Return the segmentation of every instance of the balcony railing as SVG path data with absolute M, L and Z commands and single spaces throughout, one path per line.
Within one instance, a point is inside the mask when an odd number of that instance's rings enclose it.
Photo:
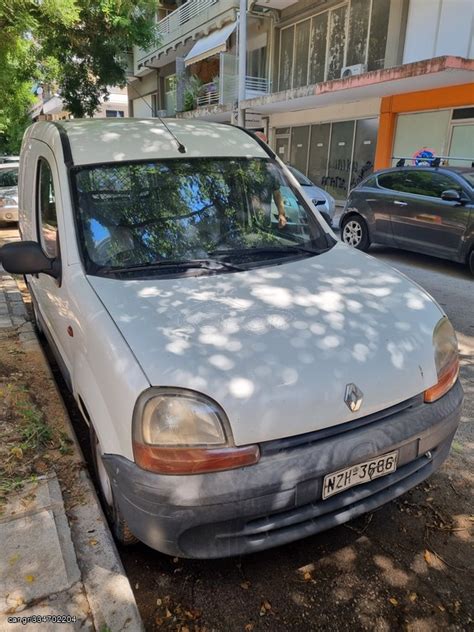
M 218 0 L 189 0 L 163 19 L 158 22 L 157 28 L 160 35 L 171 34 L 175 31 L 179 30 L 184 24 L 188 22 L 210 6 L 217 4 Z
M 220 87 L 221 81 L 217 82 L 213 82 L 205 84 L 201 87 L 200 95 L 196 99 L 196 103 L 197 107 L 208 106 L 218 104 L 221 102 L 221 92 Z
M 134 71 L 137 76 L 146 71 L 146 64 L 155 57 L 170 51 L 176 51 L 179 45 L 202 36 L 214 28 L 220 28 L 224 24 L 235 21 L 235 16 L 239 6 L 239 0 L 189 0 L 163 18 L 156 21 L 156 25 L 159 36 L 159 43 L 147 49 L 143 49 L 134 46 Z
M 196 107 L 209 106 L 219 104 L 228 104 L 232 103 L 237 99 L 238 93 L 238 77 L 235 75 L 225 75 L 223 78 L 203 85 L 196 99 Z M 271 90 L 271 81 L 262 77 L 252 77 L 248 76 L 246 79 L 246 98 L 248 99 L 264 95 L 269 94 Z
M 263 95 L 269 94 L 271 90 L 271 83 L 269 79 L 261 77 L 255 77 L 247 76 L 245 85 L 246 91 L 246 99 L 252 98 Z

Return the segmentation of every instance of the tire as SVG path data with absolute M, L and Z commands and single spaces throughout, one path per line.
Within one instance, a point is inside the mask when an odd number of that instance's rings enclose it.
M 102 452 L 99 441 L 95 432 L 90 424 L 90 440 L 92 459 L 93 464 L 101 499 L 113 534 L 117 541 L 123 545 L 137 544 L 138 540 L 130 530 L 126 522 L 114 497 L 112 486 L 107 472 L 102 462 Z
M 474 275 L 474 248 L 470 253 L 467 260 L 469 269 L 472 275 Z
M 370 248 L 370 239 L 367 225 L 364 219 L 358 215 L 350 215 L 344 219 L 341 228 L 341 240 L 348 245 L 365 252 Z

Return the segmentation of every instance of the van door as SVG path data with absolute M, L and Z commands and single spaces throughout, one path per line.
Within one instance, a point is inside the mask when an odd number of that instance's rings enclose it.
M 61 193 L 57 168 L 52 151 L 43 143 L 38 142 L 34 157 L 35 171 L 35 181 L 33 193 L 33 211 L 35 215 L 36 237 L 46 255 L 51 258 L 61 257 L 61 245 L 65 243 L 63 217 L 61 199 Z M 69 316 L 69 302 L 66 284 L 44 274 L 28 276 L 28 283 L 47 337 L 56 355 L 65 379 L 70 381 L 71 369 L 70 355 L 71 349 L 71 340 L 68 332 Z

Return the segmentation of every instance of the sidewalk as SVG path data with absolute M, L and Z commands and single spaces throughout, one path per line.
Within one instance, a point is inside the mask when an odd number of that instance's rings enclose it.
M 32 325 L 28 320 L 24 303 L 15 281 L 0 268 L 0 339 L 1 349 L 0 368 L 0 442 L 3 450 L 9 449 L 8 458 L 0 461 L 0 632 L 21 629 L 27 623 L 27 630 L 46 630 L 112 632 L 124 630 L 139 632 L 143 629 L 131 588 L 89 477 L 66 411 Z M 19 490 L 15 478 L 5 475 L 7 465 L 24 467 L 26 458 L 18 444 L 12 444 L 11 427 L 16 428 L 10 417 L 14 390 L 38 405 L 35 420 L 41 419 L 42 428 L 50 439 L 43 453 L 35 462 L 34 476 L 23 477 L 25 482 Z M 61 617 L 60 625 L 49 617 Z

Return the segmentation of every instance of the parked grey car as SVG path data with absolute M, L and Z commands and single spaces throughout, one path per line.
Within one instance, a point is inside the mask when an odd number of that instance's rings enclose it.
M 10 163 L 0 163 L 0 223 L 10 222 L 18 222 L 18 164 Z
M 297 169 L 290 165 L 286 165 L 297 180 L 300 186 L 304 187 L 305 193 L 309 196 L 313 203 L 329 225 L 329 226 L 333 226 L 333 224 L 336 207 L 334 198 L 322 188 L 316 185 Z
M 380 171 L 369 176 L 351 191 L 340 220 L 341 237 L 344 242 L 366 252 L 371 243 L 378 243 L 435 256 L 467 264 L 474 275 L 474 168 L 438 167 L 400 167 Z

